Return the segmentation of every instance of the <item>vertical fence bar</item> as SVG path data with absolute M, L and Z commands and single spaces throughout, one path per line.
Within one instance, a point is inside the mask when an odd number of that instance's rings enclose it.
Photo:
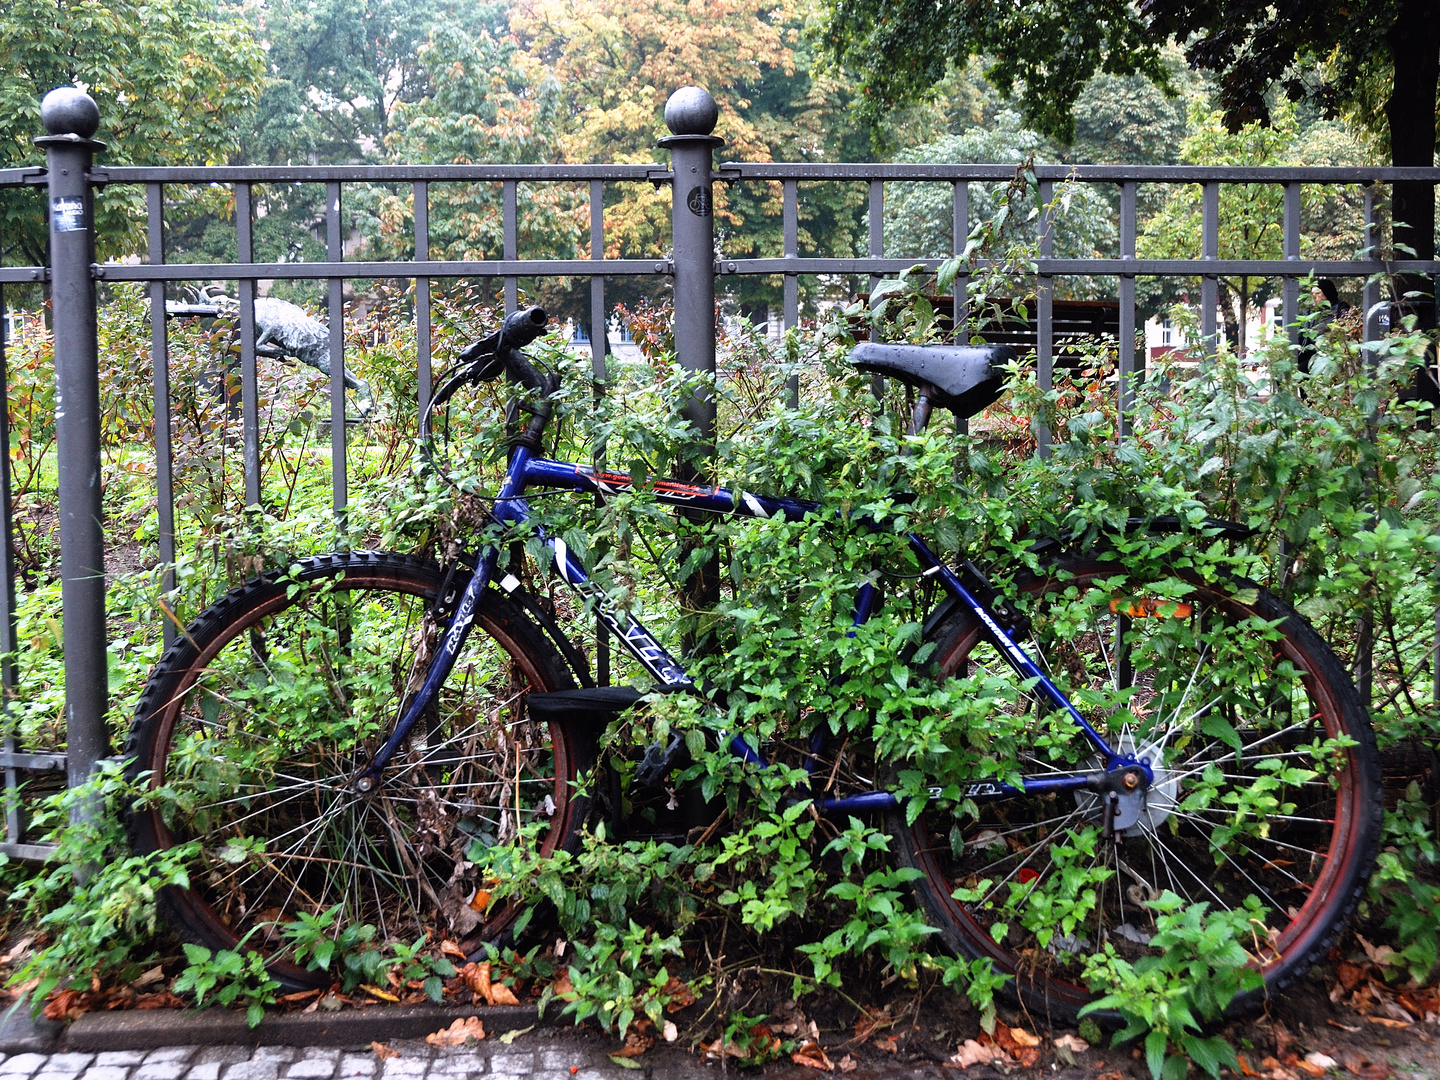
M 714 379 L 716 369 L 714 220 L 713 215 L 713 153 L 724 141 L 711 134 L 718 119 L 718 108 L 712 96 L 700 87 L 684 87 L 672 94 L 666 105 L 665 120 L 672 134 L 659 140 L 659 145 L 670 151 L 672 180 L 673 330 L 677 358 L 685 369 Z M 686 584 L 682 603 L 694 613 L 711 608 L 719 601 L 719 562 L 712 556 Z M 708 468 L 713 459 L 716 415 L 715 396 L 709 391 L 696 394 L 683 406 L 684 415 L 702 436 Z M 688 467 L 680 470 L 680 479 L 695 479 L 697 470 Z M 693 649 L 698 642 L 692 636 L 686 646 Z
M 1202 259 L 1218 259 L 1219 184 L 1215 181 L 1207 181 L 1202 184 Z M 1202 348 L 1207 351 L 1214 349 L 1216 344 L 1218 293 L 1218 279 L 1213 275 L 1204 275 L 1201 281 L 1201 333 L 1203 341 Z
M 255 344 L 256 339 L 254 305 L 256 282 L 250 278 L 240 278 L 237 284 L 241 359 L 243 458 L 246 509 L 258 511 L 262 500 L 260 466 L 258 404 L 258 374 Z M 242 264 L 253 263 L 252 188 L 249 183 L 241 182 L 235 185 L 237 236 L 237 261 Z
M 11 476 L 9 452 L 0 454 L 0 727 L 3 731 L 5 823 L 5 842 L 13 848 L 24 841 L 19 812 L 18 778 L 13 759 L 17 749 L 12 714 L 18 683 L 15 661 L 17 634 Z M 7 336 L 9 331 L 2 285 L 0 285 L 0 447 L 9 448 Z
M 591 343 L 592 375 L 597 399 L 604 394 L 608 376 L 608 325 L 604 275 L 596 274 L 591 277 Z M 590 256 L 593 261 L 603 261 L 604 255 L 603 199 L 604 185 L 602 180 L 591 180 L 589 193 L 590 213 Z M 611 649 L 608 629 L 597 614 L 595 623 L 596 631 L 595 676 L 597 685 L 608 686 L 611 681 Z M 604 446 L 598 448 L 596 467 L 602 467 L 604 463 Z
M 969 182 L 961 180 L 952 183 L 952 254 L 958 257 L 964 252 L 969 236 Z M 968 317 L 968 271 L 963 269 L 955 276 L 953 293 L 954 309 L 954 327 L 957 335 L 961 332 L 961 328 Z M 962 345 L 964 340 L 957 338 Z
M 330 363 L 332 501 L 337 523 L 343 533 L 345 526 L 345 512 L 348 500 L 347 444 L 344 352 L 345 332 L 343 300 L 343 278 L 331 277 L 328 282 L 327 311 Z M 343 245 L 340 182 L 327 182 L 326 209 L 327 260 L 335 264 L 343 261 Z
M 89 176 L 93 155 L 105 146 L 91 139 L 99 124 L 99 111 L 90 97 L 72 88 L 59 88 L 46 95 L 40 115 L 51 135 L 35 140 L 47 151 L 54 363 L 56 391 L 56 451 L 58 476 L 67 743 L 67 781 L 72 788 L 83 784 L 110 747 L 105 718 L 108 702 L 106 607 L 97 334 L 92 191 Z M 77 806 L 72 816 L 86 821 L 98 810 L 93 806 Z
M 1119 385 L 1118 414 L 1118 433 L 1121 440 L 1133 434 L 1132 424 L 1135 395 L 1139 380 L 1136 369 L 1135 330 L 1135 275 L 1123 273 L 1119 279 L 1118 362 Z M 1131 180 L 1121 184 L 1119 255 L 1120 259 L 1134 259 L 1136 252 L 1137 214 L 1137 184 Z
M 952 254 L 958 258 L 964 252 L 969 236 L 969 182 L 962 180 L 952 182 Z M 953 289 L 952 340 L 958 344 L 968 344 L 969 337 L 966 328 L 968 317 L 968 272 L 963 269 L 955 275 Z M 968 434 L 969 428 L 968 418 L 957 416 L 954 421 L 955 434 Z
M 421 415 L 427 410 L 433 388 L 432 373 L 431 306 L 430 278 L 417 276 L 415 283 L 416 294 L 415 307 L 417 344 L 417 390 L 418 404 Z M 413 208 L 415 243 L 415 260 L 428 262 L 430 255 L 428 220 L 428 181 L 416 181 L 413 187 Z
M 868 250 L 871 258 L 883 258 L 884 250 L 883 235 L 884 181 L 871 179 L 868 183 Z M 872 378 L 872 390 L 877 400 L 883 399 L 885 387 L 885 378 L 876 373 Z M 869 277 L 868 290 L 872 297 L 871 304 L 872 310 L 874 305 L 873 294 L 881 277 L 872 273 Z
M 518 258 L 518 234 L 517 183 L 513 181 L 503 181 L 503 259 L 514 260 Z M 518 280 L 512 276 L 506 276 L 504 285 L 505 295 L 505 309 L 507 316 L 518 309 Z
M 168 321 L 166 311 L 166 284 L 157 280 L 150 285 L 150 309 L 152 329 L 153 405 L 157 498 L 158 552 L 160 561 L 164 567 L 162 586 L 167 593 L 175 589 L 175 544 L 173 466 L 168 358 Z M 147 187 L 148 230 L 148 258 L 151 265 L 161 265 L 164 261 L 163 185 L 150 183 Z M 178 633 L 173 621 L 162 614 L 163 643 L 168 648 Z
M 1284 184 L 1283 237 L 1283 257 L 1288 261 L 1300 261 L 1301 184 L 1292 182 Z M 1297 344 L 1299 339 L 1299 281 L 1295 276 L 1287 274 L 1282 281 L 1282 303 L 1284 323 L 1288 337 L 1292 345 Z
M 783 258 L 798 259 L 798 179 L 787 179 L 782 182 Z M 798 327 L 798 274 L 788 273 L 784 277 L 783 308 L 783 330 L 790 331 Z M 799 406 L 799 372 L 788 375 L 786 382 L 788 407 L 796 410 Z
M 1042 271 L 1037 277 L 1037 382 L 1042 391 L 1048 392 L 1053 386 L 1053 283 L 1050 275 Z M 1053 240 L 1052 217 L 1050 205 L 1053 197 L 1053 182 L 1042 179 L 1039 183 L 1039 194 L 1043 209 L 1037 225 L 1041 260 L 1049 260 L 1053 255 Z M 1037 443 L 1037 453 L 1041 458 L 1049 457 L 1051 433 L 1045 425 L 1037 422 L 1034 431 Z
M 1363 701 L 1368 708 L 1373 702 L 1374 609 L 1368 602 L 1362 608 L 1357 624 L 1356 682 Z M 1380 278 L 1371 274 L 1365 279 L 1362 289 L 1362 343 L 1375 340 L 1379 335 Z M 1360 258 L 1375 259 L 1380 239 L 1376 208 L 1376 184 L 1366 184 L 1363 193 L 1364 228 Z M 1373 372 L 1379 360 L 1373 350 L 1363 349 L 1362 358 L 1368 372 Z M 1373 412 L 1366 427 L 1372 443 L 1377 435 L 1377 418 Z

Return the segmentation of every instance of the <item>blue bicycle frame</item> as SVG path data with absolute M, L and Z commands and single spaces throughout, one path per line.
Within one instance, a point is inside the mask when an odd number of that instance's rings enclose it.
M 994 612 L 965 586 L 961 578 L 915 534 L 905 536 L 927 576 L 935 576 L 960 605 L 978 619 L 997 648 L 1022 679 L 1033 682 L 1035 693 L 1068 715 L 1105 762 L 1104 772 L 1139 768 L 1148 783 L 1154 780 L 1148 763 L 1116 751 L 1077 710 L 996 618 Z M 499 551 L 493 546 L 482 551 L 420 689 L 406 707 L 392 733 L 358 777 L 378 784 L 388 763 L 448 677 L 472 625 L 478 604 L 494 577 Z M 596 471 L 589 466 L 541 458 L 522 444 L 512 451 L 509 467 L 493 510 L 496 520 L 514 527 L 530 521 L 530 509 L 522 495 L 529 488 L 557 489 L 603 496 L 635 490 L 627 474 Z M 662 688 L 683 688 L 695 685 L 682 666 L 637 619 L 615 608 L 601 588 L 591 581 L 562 538 L 540 534 L 553 553 L 555 570 L 579 595 L 592 600 L 599 619 Z M 821 509 L 818 503 L 661 479 L 651 485 L 657 500 L 664 505 L 746 517 L 797 521 Z M 1096 773 L 1023 777 L 1023 788 L 990 780 L 971 783 L 960 792 L 965 799 L 992 800 L 1046 792 L 1095 790 Z M 885 790 L 819 801 L 818 809 L 828 814 L 896 807 L 899 798 Z M 879 593 L 868 582 L 857 591 L 852 625 L 861 626 L 872 616 Z M 738 734 L 730 739 L 731 750 L 742 759 L 764 767 L 765 759 Z M 813 742 L 810 769 L 824 749 L 828 733 L 822 725 Z M 509 573 L 496 584 L 512 592 L 520 583 Z

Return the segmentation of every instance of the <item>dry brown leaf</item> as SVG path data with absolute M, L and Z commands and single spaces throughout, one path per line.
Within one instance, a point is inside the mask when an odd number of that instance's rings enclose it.
M 158 965 L 140 974 L 130 985 L 134 988 L 140 989 L 163 980 L 164 976 L 163 965 Z
M 1087 1052 L 1090 1048 L 1090 1044 L 1076 1035 L 1066 1034 L 1053 1040 L 1055 1046 L 1064 1048 L 1074 1053 L 1080 1053 Z
M 1304 1059 L 1295 1062 L 1292 1066 L 1296 1069 L 1310 1077 L 1317 1078 L 1325 1076 L 1328 1070 L 1324 1067 Z
M 363 983 L 360 988 L 374 998 L 391 1003 L 395 1003 L 399 1001 L 399 996 L 382 990 L 377 987 Z
M 436 1046 L 453 1046 L 464 1045 L 469 1039 L 482 1040 L 486 1037 L 482 1022 L 477 1016 L 454 1020 L 448 1029 L 443 1029 L 426 1036 L 426 1043 Z
M 655 1041 L 654 1036 L 642 1034 L 633 1027 L 627 1034 L 624 1044 L 621 1049 L 611 1052 L 610 1057 L 634 1058 L 642 1055 L 652 1047 Z
M 491 900 L 491 895 L 490 891 L 483 889 L 477 889 L 475 896 L 470 900 L 469 905 L 472 909 L 482 914 L 487 910 Z
M 1367 1052 L 1356 1050 L 1352 1050 L 1342 1054 L 1342 1063 L 1346 1070 L 1362 1080 L 1387 1080 L 1391 1075 L 1390 1067 L 1386 1062 L 1372 1058 Z
M 572 1001 L 576 999 L 576 994 L 568 971 L 563 971 L 552 983 L 552 987 L 555 997 L 566 1001 Z
M 807 1042 L 791 1054 L 791 1059 L 796 1065 L 827 1072 L 833 1071 L 833 1066 L 827 1056 L 816 1042 Z
M 1017 1045 L 1024 1048 L 1038 1047 L 1041 1041 L 1039 1037 L 1030 1033 L 1024 1029 L 1016 1027 L 1017 1028 L 1010 1028 L 1010 1035 Z
M 475 981 L 469 984 L 471 989 L 482 997 L 489 1003 L 491 999 L 491 966 L 489 960 L 478 963 L 476 970 Z
M 371 1048 L 375 1055 L 382 1061 L 386 1061 L 400 1056 L 400 1051 L 392 1048 L 378 1041 L 372 1041 Z
M 872 1045 L 880 1051 L 893 1054 L 897 1052 L 897 1036 L 891 1035 L 875 1039 Z
M 491 1005 L 505 1005 L 516 1006 L 520 1004 L 519 1000 L 511 988 L 504 983 L 496 981 L 491 984 L 491 991 L 489 1000 Z
M 1237 1053 L 1237 1060 L 1242 1075 L 1249 1077 L 1260 1076 L 1261 1074 L 1252 1069 L 1243 1053 Z
M 441 942 L 440 950 L 442 955 L 449 956 L 462 961 L 466 959 L 466 955 L 456 942 L 446 939 Z
M 1413 1021 L 1406 1021 L 1400 1020 L 1387 1016 L 1367 1016 L 1366 1019 L 1370 1023 L 1394 1029 L 1401 1029 L 1413 1026 Z
M 1008 1056 L 1001 1048 L 993 1044 L 989 1045 L 983 1045 L 975 1040 L 966 1040 L 949 1059 L 949 1062 L 964 1068 L 979 1064 L 988 1064 L 997 1060 L 1003 1060 Z
M 836 1066 L 840 1072 L 847 1073 L 855 1071 L 858 1067 L 858 1063 L 851 1054 L 847 1054 L 839 1060 Z
M 685 983 L 672 975 L 660 993 L 671 998 L 666 1007 L 666 1011 L 673 1014 L 696 1003 L 697 998 L 692 989 Z

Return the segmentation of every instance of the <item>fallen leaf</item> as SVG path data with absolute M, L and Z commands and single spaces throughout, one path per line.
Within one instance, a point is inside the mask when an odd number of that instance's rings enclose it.
M 1066 1034 L 1052 1040 L 1055 1046 L 1067 1049 L 1074 1053 L 1084 1053 L 1090 1049 L 1090 1044 L 1076 1035 Z
M 132 987 L 139 989 L 160 981 L 164 980 L 164 974 L 163 965 L 157 965 L 138 976 L 131 984 Z
M 1365 969 L 1349 962 L 1341 962 L 1337 967 L 1337 979 L 1346 991 L 1354 990 L 1364 976 Z
M 283 1003 L 296 1003 L 313 997 L 317 997 L 324 992 L 320 988 L 316 988 L 305 991 L 300 991 L 289 994 L 281 995 L 277 1000 Z
M 1367 1021 L 1371 1023 L 1393 1029 L 1401 1029 L 1413 1026 L 1413 1021 L 1409 1022 L 1386 1016 L 1366 1016 Z
M 1335 1059 L 1326 1054 L 1317 1051 L 1307 1054 L 1304 1059 L 1306 1062 L 1324 1069 L 1336 1068 L 1338 1063 Z
M 1010 1028 L 1010 1034 L 1014 1041 L 1021 1047 L 1038 1047 L 1041 1041 L 1039 1037 L 1030 1033 L 1023 1028 Z
M 843 1073 L 847 1073 L 855 1071 L 858 1067 L 858 1063 L 851 1055 L 847 1054 L 837 1063 L 838 1070 Z
M 629 1058 L 621 1056 L 617 1053 L 609 1055 L 609 1059 L 616 1065 L 627 1069 L 638 1070 L 645 1069 L 644 1065 Z
M 555 997 L 567 1001 L 575 1001 L 577 996 L 569 974 L 567 970 L 561 974 L 552 982 L 552 989 Z
M 663 1038 L 668 1042 L 673 1042 L 677 1040 L 678 1036 L 678 1029 L 674 1021 L 666 1020 L 663 1025 Z
M 436 1046 L 454 1046 L 463 1045 L 469 1040 L 482 1040 L 486 1037 L 482 1022 L 477 1016 L 454 1020 L 448 1029 L 443 1029 L 426 1036 L 426 1043 Z
M 465 960 L 466 956 L 464 952 L 455 941 L 448 940 L 442 940 L 440 948 L 441 954 L 445 956 L 450 956 L 456 959 Z
M 979 1064 L 986 1064 L 999 1060 L 1004 1060 L 1007 1056 L 1001 1048 L 994 1044 L 984 1045 L 974 1040 L 966 1040 L 948 1060 L 952 1063 L 964 1068 Z
M 1327 1024 L 1351 1033 L 1359 1032 L 1362 1029 L 1358 1026 L 1353 1026 L 1344 1024 L 1332 1019 L 1327 1019 Z
M 642 1055 L 652 1047 L 655 1041 L 654 1036 L 646 1033 L 638 1024 L 633 1023 L 627 1032 L 624 1044 L 621 1049 L 611 1054 L 612 1059 L 616 1057 L 630 1058 Z
M 893 1054 L 897 1052 L 897 1037 L 893 1035 L 875 1039 L 872 1045 L 880 1051 Z
M 1366 1052 L 1353 1050 L 1342 1054 L 1342 1062 L 1346 1070 L 1362 1080 L 1387 1080 L 1391 1075 L 1391 1070 L 1386 1062 L 1374 1059 Z
M 809 1068 L 827 1072 L 833 1071 L 833 1065 L 818 1044 L 814 1042 L 807 1042 L 791 1054 L 791 1060 L 796 1064 Z
M 690 986 L 672 975 L 660 993 L 670 998 L 666 1008 L 667 1013 L 675 1013 L 694 1004 L 698 1000 Z
M 1125 1080 L 1124 1074 L 1118 1071 L 1112 1071 L 1098 1075 L 1094 1080 Z
M 1237 1053 L 1237 1059 L 1242 1075 L 1249 1077 L 1258 1076 L 1262 1075 L 1251 1068 L 1243 1053 Z
M 1293 1067 L 1313 1078 L 1323 1077 L 1328 1070 L 1324 1067 L 1304 1059 L 1294 1062 Z
M 491 1005 L 503 1005 L 516 1006 L 520 1004 L 517 997 L 511 988 L 504 983 L 496 981 L 491 984 L 489 1001 Z
M 387 1046 L 378 1041 L 372 1041 L 371 1048 L 375 1055 L 382 1061 L 386 1061 L 400 1056 L 400 1051 Z
M 360 988 L 368 994 L 376 999 L 392 1003 L 399 1002 L 399 997 L 368 984 L 361 984 Z
M 532 1025 L 522 1029 L 512 1029 L 499 1037 L 499 1041 L 505 1045 L 511 1045 L 516 1038 L 533 1030 L 536 1025 Z

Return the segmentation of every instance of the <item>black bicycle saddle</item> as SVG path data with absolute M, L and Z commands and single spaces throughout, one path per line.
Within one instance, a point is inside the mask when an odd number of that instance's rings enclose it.
M 848 358 L 857 368 L 895 378 L 912 386 L 928 383 L 935 387 L 934 405 L 951 411 L 963 419 L 975 415 L 1001 396 L 1005 382 L 1004 366 L 1016 360 L 1016 353 L 1008 346 L 897 345 L 867 342 L 857 345 Z

